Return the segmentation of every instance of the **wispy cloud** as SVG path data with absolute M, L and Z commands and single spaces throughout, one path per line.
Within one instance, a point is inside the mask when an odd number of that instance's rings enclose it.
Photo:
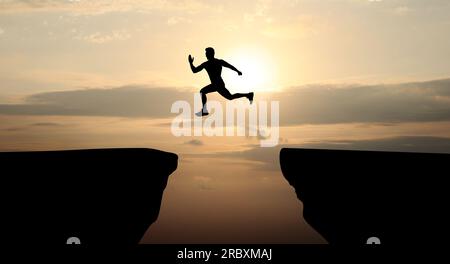
M 39 1 L 21 0 L 2 0 L 0 3 L 0 12 L 65 12 L 77 15 L 96 15 L 113 12 L 122 12 L 131 11 L 150 12 L 154 10 L 163 10 L 167 11 L 172 10 L 177 10 L 189 12 L 193 12 L 205 6 L 206 2 L 194 0 L 178 1 L 150 0 L 97 0 L 93 1 L 89 0 L 43 0 Z
M 184 143 L 187 144 L 195 146 L 200 146 L 204 145 L 203 141 L 202 141 L 198 139 L 193 139 Z
M 3 129 L 5 131 L 11 132 L 15 132 L 27 129 L 23 127 L 12 127 Z
M 257 0 L 253 10 L 250 12 L 245 12 L 244 15 L 244 20 L 249 23 L 253 22 L 258 18 L 265 18 L 272 5 L 272 1 L 270 0 L 259 0 L 258 2 Z
M 194 176 L 193 178 L 197 185 L 201 190 L 212 190 L 214 189 L 212 184 L 212 180 L 210 177 L 200 176 Z
M 254 169 L 263 170 L 279 171 L 279 153 L 281 149 L 286 147 L 295 148 L 328 149 L 357 150 L 384 151 L 418 152 L 429 153 L 450 153 L 450 138 L 444 137 L 418 136 L 400 136 L 402 137 L 380 138 L 361 140 L 336 140 L 330 141 L 326 140 L 301 144 L 285 144 L 272 148 L 262 148 L 258 145 L 249 145 L 247 150 L 241 151 L 232 151 L 203 154 L 191 154 L 191 156 L 206 157 L 226 158 L 250 161 Z
M 340 149 L 355 150 L 389 151 L 414 152 L 437 153 L 450 153 L 450 138 L 444 137 L 420 136 L 404 136 L 400 137 L 363 140 L 349 140 L 323 141 L 313 142 L 302 145 L 302 147 L 309 148 Z
M 131 34 L 126 30 L 113 30 L 115 31 L 105 33 L 99 32 L 97 32 L 90 34 L 82 36 L 82 35 L 75 36 L 74 39 L 79 40 L 81 40 L 96 44 L 101 44 L 117 40 L 126 40 L 131 38 Z
M 192 23 L 192 20 L 181 16 L 172 16 L 174 17 L 170 17 L 167 19 L 167 23 L 169 26 L 173 26 L 182 23 Z
M 35 123 L 31 124 L 31 126 L 40 127 L 57 127 L 62 126 L 62 124 L 53 122 L 38 122 L 40 123 Z
M 409 14 L 413 11 L 410 7 L 406 6 L 398 6 L 394 8 L 393 7 L 392 13 L 396 15 L 403 16 Z
M 11 127 L 3 129 L 5 131 L 11 132 L 24 131 L 28 130 L 31 128 L 41 128 L 39 127 L 46 128 L 54 128 L 61 127 L 65 126 L 65 125 L 61 123 L 51 122 L 36 122 L 38 123 L 33 123 L 28 125 L 13 127 Z
M 326 27 L 326 24 L 317 17 L 309 15 L 299 15 L 297 16 L 274 20 L 275 21 L 270 20 L 266 21 L 265 26 L 261 29 L 261 33 L 266 36 L 279 39 L 296 39 L 303 38 L 311 36 L 316 35 Z

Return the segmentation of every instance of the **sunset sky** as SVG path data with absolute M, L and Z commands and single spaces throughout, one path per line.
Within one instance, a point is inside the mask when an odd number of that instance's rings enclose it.
M 155 148 L 176 153 L 180 156 L 179 168 L 170 178 L 164 197 L 159 218 L 142 241 L 147 243 L 238 242 L 320 243 L 324 241 L 301 217 L 302 206 L 279 170 L 278 153 L 281 146 L 300 147 L 444 152 L 450 153 L 450 0 L 262 0 L 258 1 L 178 0 L 42 0 L 0 0 L 0 151 L 127 147 Z M 224 68 L 223 77 L 230 92 L 256 92 L 255 100 L 275 100 L 280 102 L 280 146 L 261 149 L 258 137 L 174 137 L 170 131 L 171 121 L 176 115 L 169 111 L 175 100 L 193 101 L 193 93 L 209 83 L 206 72 L 192 74 L 187 59 L 189 53 L 195 57 L 195 66 L 205 61 L 204 48 L 215 47 L 217 57 L 226 60 L 243 72 L 242 76 Z M 225 99 L 211 94 L 210 98 L 225 104 Z

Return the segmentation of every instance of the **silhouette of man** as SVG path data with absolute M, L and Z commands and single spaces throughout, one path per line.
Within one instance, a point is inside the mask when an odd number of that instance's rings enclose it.
M 232 94 L 226 89 L 225 84 L 221 76 L 222 67 L 226 67 L 235 71 L 236 71 L 240 77 L 243 74 L 233 66 L 225 61 L 214 57 L 215 53 L 214 49 L 211 47 L 205 48 L 206 56 L 208 60 L 197 67 L 193 65 L 194 58 L 190 54 L 188 58 L 192 72 L 195 73 L 199 72 L 204 69 L 206 70 L 210 79 L 211 83 L 200 90 L 202 101 L 202 110 L 195 114 L 198 116 L 204 116 L 209 114 L 206 106 L 207 100 L 206 94 L 213 92 L 217 92 L 227 99 L 231 100 L 243 97 L 247 97 L 251 104 L 253 101 L 254 93 L 238 93 Z

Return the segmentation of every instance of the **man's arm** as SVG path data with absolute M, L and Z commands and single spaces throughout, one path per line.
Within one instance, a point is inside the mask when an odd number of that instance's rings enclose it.
M 204 66 L 204 64 L 202 64 L 197 67 L 196 67 L 193 65 L 194 57 L 193 58 L 190 54 L 188 58 L 188 59 L 190 66 L 191 69 L 193 73 L 196 73 L 202 70 L 203 70 Z
M 232 65 L 227 62 L 223 60 L 221 60 L 222 66 L 226 67 L 237 72 L 239 74 L 237 75 L 242 75 L 242 72 L 241 72 Z

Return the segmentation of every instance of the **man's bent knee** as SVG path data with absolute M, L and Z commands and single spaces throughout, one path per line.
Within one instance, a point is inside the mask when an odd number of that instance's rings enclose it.
M 201 94 L 207 94 L 211 92 L 211 91 L 206 88 L 202 88 L 200 91 Z

